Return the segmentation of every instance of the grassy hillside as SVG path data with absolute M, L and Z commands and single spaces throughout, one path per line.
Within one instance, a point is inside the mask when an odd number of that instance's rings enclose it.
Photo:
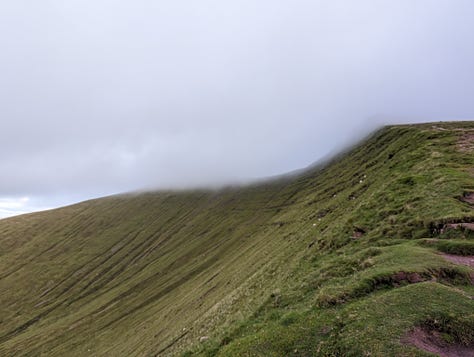
M 429 354 L 413 345 L 409 331 L 432 334 L 439 348 L 471 349 L 474 345 L 474 307 L 473 268 L 466 265 L 467 258 L 454 263 L 447 258 L 474 255 L 474 166 L 474 121 L 387 127 L 376 133 L 365 142 L 323 166 L 308 170 L 298 176 L 246 187 L 209 191 L 165 192 L 124 195 L 94 200 L 55 210 L 0 220 L 0 355 L 91 356 L 169 355 L 354 356 L 424 356 Z

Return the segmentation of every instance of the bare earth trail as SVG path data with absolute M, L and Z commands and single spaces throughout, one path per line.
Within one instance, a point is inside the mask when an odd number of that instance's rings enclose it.
M 420 349 L 437 355 L 441 357 L 474 357 L 474 344 L 467 345 L 463 345 L 459 343 L 449 343 L 443 339 L 442 333 L 433 329 L 417 326 L 406 334 L 402 339 L 401 342 L 409 345 L 415 346 Z M 474 267 L 474 256 L 464 256 L 444 253 L 440 255 L 446 260 L 455 264 Z M 474 280 L 474 271 L 471 275 L 472 282 Z
M 458 344 L 449 344 L 443 340 L 441 333 L 437 331 L 432 331 L 417 326 L 414 330 L 409 332 L 402 340 L 403 343 L 415 346 L 420 349 L 437 355 L 441 357 L 474 357 L 474 346 L 465 346 Z
M 442 254 L 443 258 L 455 264 L 464 265 L 471 267 L 474 267 L 474 256 L 465 256 L 450 254 Z

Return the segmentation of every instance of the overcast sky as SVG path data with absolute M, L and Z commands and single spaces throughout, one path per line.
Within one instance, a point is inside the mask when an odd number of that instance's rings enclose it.
M 64 204 L 88 198 L 144 188 L 186 187 L 218 184 L 274 175 L 306 166 L 384 123 L 468 119 L 474 118 L 474 6 L 473 0 L 290 0 L 166 0 L 26 0 L 0 1 L 0 217 Z

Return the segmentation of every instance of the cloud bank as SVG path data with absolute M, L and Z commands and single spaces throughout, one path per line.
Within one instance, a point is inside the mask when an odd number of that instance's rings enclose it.
M 0 3 L 0 75 L 2 82 L 0 89 L 0 197 L 89 197 L 144 188 L 188 187 L 233 182 L 281 173 L 303 167 L 384 123 L 468 119 L 474 118 L 474 41 L 474 6 L 470 0 L 290 1 L 277 0 L 201 1 L 172 1 L 52 0 L 37 2 L 19 0 Z

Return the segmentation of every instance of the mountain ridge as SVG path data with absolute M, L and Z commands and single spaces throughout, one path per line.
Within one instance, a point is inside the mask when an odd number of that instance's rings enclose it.
M 402 341 L 409 331 L 435 320 L 445 323 L 434 329 L 450 336 L 451 345 L 472 346 L 472 319 L 472 268 L 447 261 L 442 254 L 449 253 L 467 256 L 474 254 L 471 230 L 461 225 L 451 229 L 449 225 L 474 222 L 474 208 L 464 198 L 474 193 L 474 159 L 469 135 L 474 132 L 474 122 L 449 122 L 385 127 L 337 157 L 294 176 L 244 186 L 210 190 L 171 191 L 121 195 L 92 200 L 63 208 L 0 220 L 0 353 L 7 355 L 173 355 L 181 353 L 211 355 L 425 355 L 422 350 Z M 368 309 L 376 301 L 381 301 L 406 313 L 389 323 L 383 321 L 383 315 L 397 315 L 392 308 Z M 417 312 L 410 305 L 421 298 L 428 301 Z

